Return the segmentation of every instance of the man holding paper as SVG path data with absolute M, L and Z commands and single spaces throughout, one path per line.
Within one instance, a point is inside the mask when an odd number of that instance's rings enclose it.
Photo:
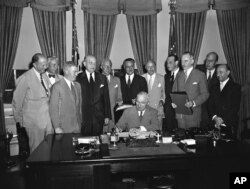
M 194 63 L 194 59 L 192 53 L 188 52 L 185 52 L 182 56 L 182 63 L 183 71 L 182 71 L 178 74 L 174 83 L 172 91 L 175 92 L 186 92 L 188 97 L 184 107 L 191 108 L 193 113 L 191 115 L 187 115 L 183 114 L 180 112 L 176 112 L 176 118 L 178 123 L 178 127 L 186 129 L 192 127 L 200 127 L 201 115 L 201 105 L 208 99 L 209 95 L 206 78 L 205 74 L 198 70 L 193 67 Z M 177 108 L 176 104 L 172 103 L 173 108 Z

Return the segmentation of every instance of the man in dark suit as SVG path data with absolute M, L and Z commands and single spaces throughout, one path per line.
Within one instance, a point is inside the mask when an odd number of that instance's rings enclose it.
M 203 70 L 206 75 L 208 86 L 209 93 L 211 93 L 211 90 L 214 85 L 218 83 L 219 83 L 216 72 L 216 68 L 215 68 L 219 58 L 218 54 L 215 52 L 211 52 L 207 54 L 204 65 L 204 69 Z M 211 123 L 210 116 L 212 115 L 208 115 L 208 100 L 203 104 L 202 105 L 202 114 L 201 127 L 208 127 Z
M 165 123 L 163 127 L 163 131 L 167 131 L 169 132 L 176 128 L 177 128 L 177 121 L 175 117 L 175 112 L 171 104 L 172 102 L 170 95 L 170 94 L 172 91 L 173 84 L 180 69 L 179 67 L 179 63 L 178 56 L 173 54 L 170 54 L 167 58 L 167 59 L 165 63 L 165 67 L 167 71 L 167 72 L 164 77 L 165 81 L 165 102 L 164 106 L 165 116 Z
M 135 99 L 138 93 L 142 91 L 147 92 L 148 92 L 148 89 L 146 80 L 142 76 L 134 74 L 135 61 L 131 58 L 128 58 L 124 60 L 123 64 L 124 70 L 125 68 L 126 74 L 122 77 L 121 78 L 121 88 L 123 100 L 124 105 L 125 104 L 133 104 L 135 103 Z
M 96 60 L 95 56 L 91 55 L 87 55 L 84 60 L 84 65 L 86 69 L 85 71 L 78 75 L 76 80 L 80 83 L 82 91 L 82 124 L 81 133 L 84 135 L 99 135 L 103 133 L 103 124 L 108 125 L 111 118 L 110 103 L 109 96 L 109 92 L 107 80 L 105 76 L 101 73 L 95 72 L 96 68 Z
M 173 86 L 173 91 L 183 92 L 183 91 L 187 93 L 189 100 L 184 104 L 188 108 L 192 108 L 194 114 L 190 115 L 186 115 L 178 113 L 176 114 L 176 118 L 178 122 L 178 127 L 186 129 L 192 127 L 200 127 L 201 117 L 201 105 L 208 99 L 209 95 L 207 84 L 206 77 L 204 73 L 198 70 L 193 67 L 194 61 L 193 55 L 189 52 L 185 52 L 182 56 L 182 65 L 183 71 L 180 72 L 177 76 Z M 172 103 L 173 108 L 178 107 Z
M 116 126 L 117 126 L 119 130 L 124 130 L 128 131 L 133 128 L 138 128 L 143 131 L 145 129 L 149 131 L 159 130 L 160 128 L 159 129 L 158 113 L 156 109 L 152 108 L 148 105 L 149 103 L 149 97 L 147 93 L 145 92 L 141 92 L 137 95 L 136 102 L 136 106 L 134 106 L 125 110 L 122 116 L 119 120 Z
M 77 66 L 72 62 L 66 62 L 63 67 L 64 77 L 53 85 L 51 89 L 51 93 L 49 110 L 52 123 L 54 130 L 55 128 L 55 133 L 80 133 L 81 123 L 82 118 L 81 111 L 81 105 L 82 99 L 81 92 L 81 88 L 79 83 L 75 82 L 78 70 Z
M 241 89 L 240 85 L 233 82 L 231 78 L 229 78 L 230 70 L 227 64 L 222 64 L 217 66 L 217 76 L 220 82 L 213 86 L 208 103 L 209 112 L 211 116 L 211 118 L 215 123 L 215 127 L 219 128 L 220 129 L 227 134 L 231 135 L 235 137 L 236 137 L 237 134 L 238 124 L 239 119 L 238 114 L 240 106 L 241 96 Z

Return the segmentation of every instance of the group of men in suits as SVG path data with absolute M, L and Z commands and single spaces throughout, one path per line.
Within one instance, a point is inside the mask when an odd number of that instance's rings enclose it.
M 241 93 L 241 89 L 239 85 L 234 82 L 230 76 L 230 70 L 227 64 L 218 64 L 218 57 L 217 53 L 213 52 L 208 53 L 206 57 L 203 69 L 199 70 L 194 68 L 194 61 L 192 53 L 186 52 L 182 55 L 181 64 L 183 70 L 180 71 L 178 64 L 178 57 L 175 55 L 169 55 L 166 62 L 166 67 L 169 72 L 165 75 L 165 88 L 166 94 L 165 107 L 166 119 L 165 130 L 170 130 L 174 127 L 177 127 L 186 129 L 192 127 L 210 127 L 214 125 L 218 128 L 223 130 L 228 134 L 235 137 L 237 133 L 238 115 L 240 105 Z M 176 105 L 171 102 L 170 93 L 175 91 L 186 92 L 189 100 L 185 104 L 186 108 L 191 108 L 193 112 L 192 115 L 186 115 L 177 113 L 174 117 Z M 219 86 L 226 86 L 222 87 Z
M 70 62 L 65 63 L 63 67 L 64 76 L 57 74 L 58 68 L 58 58 L 54 57 L 47 58 L 43 55 L 38 53 L 33 56 L 31 63 L 33 67 L 18 78 L 13 100 L 14 117 L 17 123 L 25 129 L 29 138 L 29 143 L 31 152 L 36 148 L 46 135 L 53 132 L 58 133 L 67 133 L 80 132 L 85 135 L 100 135 L 105 131 L 109 131 L 115 127 L 114 114 L 114 109 L 116 105 L 129 104 L 136 105 L 126 110 L 116 125 L 121 128 L 127 129 L 133 126 L 144 126 L 148 129 L 170 131 L 177 127 L 184 128 L 199 127 L 202 122 L 203 116 L 201 116 L 204 108 L 207 112 L 206 116 L 209 124 L 214 121 L 217 128 L 223 126 L 229 128 L 230 132 L 235 134 L 237 126 L 237 114 L 239 110 L 240 98 L 240 86 L 234 83 L 229 76 L 230 70 L 227 65 L 221 65 L 215 68 L 219 56 L 213 52 L 207 55 L 205 64 L 206 68 L 205 73 L 194 68 L 194 59 L 192 53 L 186 51 L 181 58 L 182 71 L 180 68 L 177 55 L 168 55 L 165 65 L 167 69 L 167 73 L 164 77 L 156 72 L 156 63 L 152 60 L 147 61 L 145 65 L 147 72 L 141 76 L 135 73 L 135 63 L 134 59 L 130 58 L 125 59 L 123 63 L 125 74 L 120 79 L 116 77 L 112 76 L 112 62 L 108 59 L 103 60 L 101 64 L 102 74 L 96 71 L 97 59 L 92 55 L 87 55 L 83 62 L 85 70 L 79 73 L 77 67 L 74 63 Z M 176 105 L 171 102 L 170 93 L 176 91 L 186 91 L 189 100 L 184 105 L 194 111 L 192 115 L 175 114 Z M 162 120 L 165 116 L 165 123 L 162 125 Z M 223 90 L 219 85 L 224 85 Z

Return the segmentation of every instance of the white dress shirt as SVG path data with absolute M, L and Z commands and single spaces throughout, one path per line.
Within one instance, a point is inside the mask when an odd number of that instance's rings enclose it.
M 128 84 L 128 80 L 129 76 L 130 76 L 130 80 L 132 84 L 132 82 L 134 77 L 134 73 L 130 75 L 128 75 L 128 74 L 125 75 L 126 83 L 127 84 Z
M 90 83 L 90 71 L 89 73 L 86 69 L 85 71 L 87 75 L 88 80 Z M 93 71 L 92 73 L 92 77 L 95 82 L 95 75 Z
M 220 82 L 220 90 L 222 91 L 226 84 L 229 80 L 229 78 L 225 80 L 226 81 Z

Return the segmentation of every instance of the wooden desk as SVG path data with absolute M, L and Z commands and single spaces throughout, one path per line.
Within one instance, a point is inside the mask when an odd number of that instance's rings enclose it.
M 158 147 L 134 148 L 128 148 L 123 144 L 119 144 L 119 150 L 115 151 L 110 151 L 110 157 L 102 158 L 99 153 L 92 157 L 84 156 L 82 157 L 74 153 L 75 148 L 72 144 L 72 139 L 73 135 L 69 134 L 62 135 L 49 135 L 30 156 L 26 163 L 27 188 L 85 188 L 112 188 L 113 178 L 117 175 L 137 175 L 138 177 L 153 174 L 172 172 L 182 175 L 182 180 L 177 180 L 182 185 L 178 188 L 229 188 L 229 172 L 250 172 L 250 166 L 249 160 L 250 156 L 250 145 L 237 142 L 222 143 L 214 147 L 212 145 L 198 146 L 195 153 L 187 153 L 184 148 L 182 149 L 175 145 L 171 144 L 162 144 Z

